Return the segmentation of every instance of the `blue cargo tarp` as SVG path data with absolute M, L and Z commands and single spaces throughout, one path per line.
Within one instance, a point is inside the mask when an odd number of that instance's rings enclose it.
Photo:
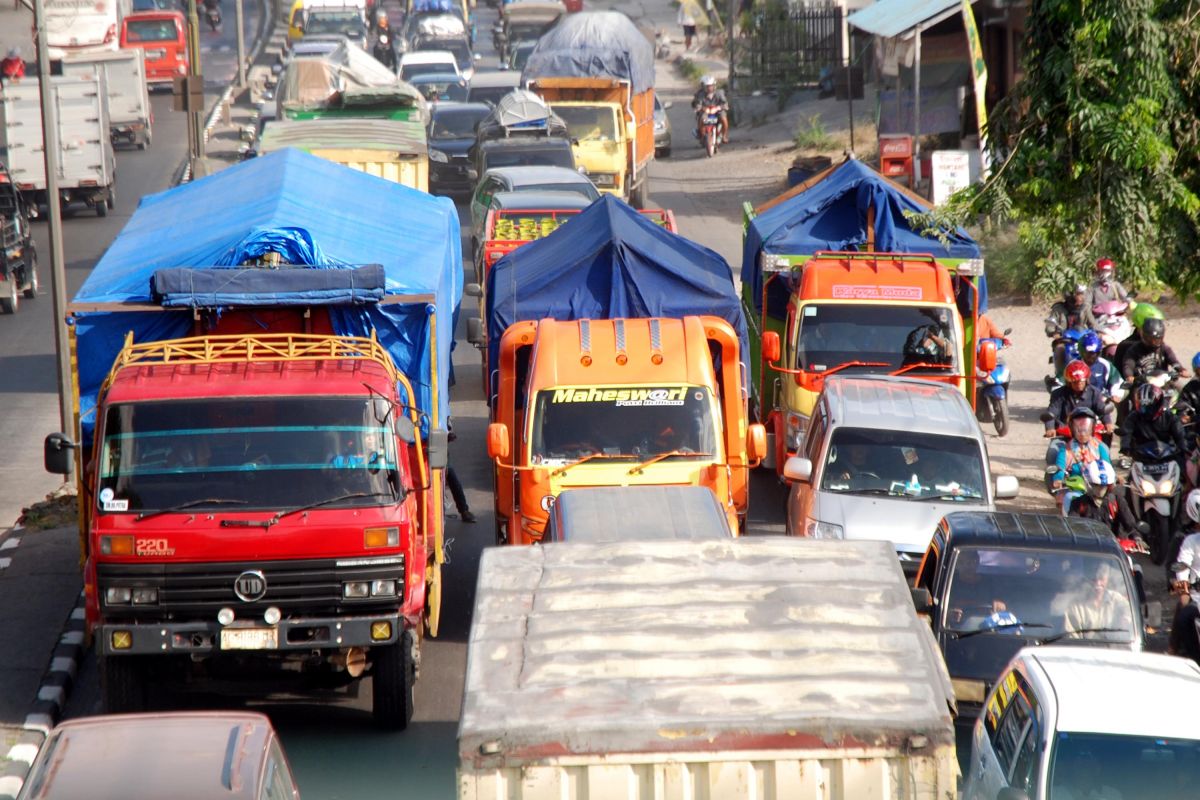
M 519 321 L 549 318 L 560 320 L 663 317 L 710 314 L 727 320 L 738 333 L 743 353 L 747 352 L 747 328 L 728 263 L 717 253 L 663 228 L 611 195 L 604 195 L 550 235 L 521 246 L 499 260 L 489 271 L 486 289 L 488 364 L 497 364 L 501 336 L 509 326 Z
M 333 329 L 340 335 L 368 336 L 373 332 L 414 386 L 416 405 L 429 413 L 432 403 L 433 361 L 430 354 L 435 322 L 439 407 L 434 415 L 444 429 L 449 410 L 447 387 L 454 326 L 463 290 L 459 219 L 453 202 L 329 162 L 290 148 L 234 166 L 205 178 L 142 199 L 136 212 L 88 276 L 74 300 L 84 441 L 90 441 L 97 393 L 130 331 L 137 343 L 189 336 L 193 315 L 179 311 L 87 311 L 84 304 L 161 303 L 152 294 L 151 280 L 157 271 L 182 267 L 228 270 L 231 277 L 245 271 L 231 268 L 266 252 L 280 252 L 284 263 L 311 265 L 315 269 L 343 269 L 378 263 L 384 271 L 386 295 L 430 295 L 434 301 L 330 305 Z M 293 294 L 315 306 L 331 301 L 309 283 Z M 279 288 L 258 298 L 266 307 L 286 304 L 278 291 L 288 291 L 281 269 Z M 184 307 L 206 305 L 209 298 L 198 292 L 190 298 L 172 294 L 173 302 Z M 221 298 L 241 307 L 258 301 L 248 296 Z
M 813 186 L 753 218 L 745 234 L 741 278 L 744 286 L 751 289 L 756 312 L 761 312 L 763 278 L 760 262 L 760 253 L 784 255 L 809 255 L 821 250 L 838 251 L 858 251 L 867 241 L 867 208 L 875 208 L 874 249 L 880 252 L 927 253 L 939 258 L 969 259 L 982 257 L 979 247 L 962 228 L 949 236 L 949 247 L 912 229 L 903 212 L 925 213 L 928 209 L 900 190 L 876 171 L 854 159 L 848 159 Z M 780 296 L 767 298 L 773 313 L 786 305 L 787 281 L 775 281 L 772 286 Z M 981 277 L 981 310 L 986 307 Z
M 563 15 L 555 26 L 541 36 L 529 56 L 522 73 L 521 85 L 540 77 L 604 77 L 630 81 L 634 95 L 653 89 L 655 82 L 654 47 L 625 14 L 614 11 L 587 11 Z

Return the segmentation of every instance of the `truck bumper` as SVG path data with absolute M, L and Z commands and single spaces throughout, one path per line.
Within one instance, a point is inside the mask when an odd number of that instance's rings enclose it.
M 367 616 L 294 618 L 282 620 L 276 625 L 237 623 L 224 627 L 217 622 L 117 623 L 102 623 L 95 628 L 97 650 L 100 655 L 194 654 L 198 655 L 274 653 L 388 645 L 397 642 L 404 625 L 399 614 L 394 612 Z M 251 630 L 275 633 L 262 635 L 262 639 L 275 641 L 248 642 L 245 638 L 240 646 L 221 646 L 224 639 L 227 645 L 232 645 L 230 632 L 242 632 Z

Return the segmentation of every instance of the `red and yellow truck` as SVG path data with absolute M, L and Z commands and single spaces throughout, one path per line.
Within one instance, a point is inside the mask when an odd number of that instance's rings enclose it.
M 743 526 L 748 505 L 748 471 L 762 457 L 766 439 L 762 426 L 749 425 L 737 334 L 726 320 L 709 316 L 687 316 L 680 319 L 530 320 L 511 325 L 500 340 L 498 390 L 487 440 L 489 456 L 496 461 L 495 488 L 496 513 L 505 541 L 515 545 L 541 540 L 554 498 L 564 489 L 588 486 L 668 485 L 707 485 L 724 504 L 733 531 Z

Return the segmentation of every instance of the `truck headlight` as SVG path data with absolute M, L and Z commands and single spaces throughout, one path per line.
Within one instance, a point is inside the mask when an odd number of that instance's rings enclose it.
M 352 599 L 366 598 L 370 596 L 370 582 L 366 581 L 351 581 L 343 584 L 343 593 L 345 598 Z
M 105 593 L 105 601 L 107 605 L 127 605 L 131 603 L 132 599 L 132 591 L 131 587 L 108 587 Z
M 429 149 L 428 154 L 430 160 L 435 162 L 444 164 L 449 163 L 449 158 L 446 153 L 435 149 Z
M 787 449 L 791 452 L 798 451 L 805 435 L 809 421 L 808 417 L 788 411 L 785 414 L 785 442 Z
M 135 605 L 156 605 L 158 602 L 158 592 L 157 588 L 149 587 L 135 587 L 132 592 L 132 603 Z
M 616 175 L 609 173 L 592 173 L 588 176 L 597 187 L 613 187 L 616 183 Z
M 393 579 L 378 579 L 371 582 L 371 595 L 377 597 L 381 596 L 388 597 L 392 597 L 396 596 L 396 581 Z
M 951 680 L 956 700 L 960 702 L 966 702 L 979 704 L 983 703 L 986 693 L 986 686 L 983 681 L 953 678 Z
M 844 531 L 841 525 L 809 519 L 805 525 L 805 535 L 810 538 L 817 539 L 835 539 L 839 540 L 844 539 Z

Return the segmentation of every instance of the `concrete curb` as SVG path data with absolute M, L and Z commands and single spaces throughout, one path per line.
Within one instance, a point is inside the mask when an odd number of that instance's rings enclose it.
M 0 800 L 8 800 L 17 796 L 23 786 L 25 778 L 45 739 L 45 734 L 39 730 L 24 729 L 16 733 L 16 740 L 3 755 L 4 767 L 0 772 Z

